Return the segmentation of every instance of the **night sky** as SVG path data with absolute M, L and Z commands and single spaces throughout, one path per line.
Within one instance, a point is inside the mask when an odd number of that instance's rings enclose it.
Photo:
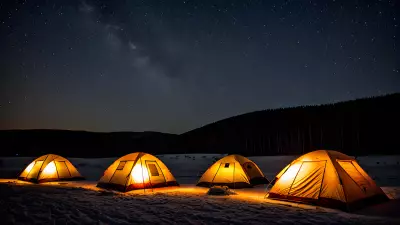
M 157 1 L 146 0 L 104 1 L 53 0 L 11 1 L 0 1 L 0 129 L 35 129 L 39 128 L 99 131 L 155 131 L 181 133 L 227 117 L 262 109 L 302 105 L 327 103 L 400 91 L 399 23 L 400 19 L 400 1 L 352 1 L 348 0 L 278 1 L 269 0 L 249 1 L 242 0 L 232 1 L 175 1 L 171 0 Z

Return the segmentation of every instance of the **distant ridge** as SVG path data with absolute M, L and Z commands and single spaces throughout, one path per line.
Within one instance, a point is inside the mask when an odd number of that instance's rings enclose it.
M 258 113 L 274 111 L 278 111 L 294 109 L 301 109 L 313 107 L 321 107 L 335 105 L 347 104 L 352 102 L 356 102 L 365 101 L 372 99 L 376 99 L 378 100 L 382 98 L 385 98 L 396 99 L 400 102 L 400 93 L 392 93 L 388 94 L 384 94 L 382 95 L 365 97 L 342 101 L 335 101 L 330 103 L 314 104 L 296 106 L 292 106 L 266 109 L 254 111 L 240 114 L 226 118 L 222 119 L 206 124 L 202 126 L 183 133 L 182 134 L 188 133 L 202 128 L 208 126 L 225 121 L 226 120 L 232 120 L 238 117 L 252 115 L 250 114 Z
M 137 151 L 143 151 L 153 153 L 160 151 L 163 152 L 173 149 L 173 145 L 175 145 L 178 135 L 158 132 L 94 132 L 84 131 L 62 130 L 38 129 L 33 129 L 29 130 L 6 130 L 0 131 L 0 141 L 3 151 L 0 151 L 1 156 L 35 156 L 43 154 L 54 153 L 70 157 L 112 157 Z
M 340 102 L 318 105 L 270 109 L 242 114 L 214 122 L 179 135 L 152 131 L 138 132 L 123 131 L 119 132 L 99 132 L 64 130 L 34 129 L 28 130 L 0 130 L 1 156 L 36 156 L 41 154 L 54 153 L 70 157 L 117 157 L 134 151 L 143 151 L 155 154 L 178 153 L 235 153 L 245 155 L 269 155 L 300 154 L 318 149 L 336 149 L 348 154 L 356 155 L 379 154 L 398 154 L 400 150 L 400 143 L 398 139 L 400 124 L 400 93 L 370 97 Z
M 8 129 L 4 130 L 0 130 L 1 133 L 3 131 L 8 132 L 17 132 L 15 131 L 24 132 L 28 131 L 35 132 L 49 132 L 47 131 L 56 132 L 66 132 L 85 133 L 89 133 L 104 134 L 108 134 L 112 133 L 115 134 L 125 134 L 123 133 L 130 134 L 166 134 L 175 135 L 177 134 L 173 134 L 155 131 L 138 131 L 140 132 L 132 131 L 119 131 L 105 132 L 93 131 L 79 130 L 59 129 Z
M 400 142 L 397 141 L 400 124 L 400 93 L 382 95 L 340 102 L 318 105 L 271 109 L 252 112 L 235 116 L 214 122 L 180 135 L 181 149 L 190 149 L 195 152 L 237 153 L 245 155 L 267 155 L 300 154 L 318 149 L 336 149 L 349 154 L 359 155 L 374 154 L 393 154 L 400 153 Z

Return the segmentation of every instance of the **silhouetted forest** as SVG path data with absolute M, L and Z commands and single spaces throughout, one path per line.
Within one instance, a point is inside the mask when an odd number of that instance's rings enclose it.
M 300 154 L 318 149 L 327 149 L 338 150 L 350 155 L 387 154 L 393 154 L 400 153 L 399 131 L 400 127 L 400 94 L 393 94 L 385 96 L 374 97 L 318 106 L 310 106 L 258 111 L 222 120 L 180 135 L 181 146 L 191 152 L 239 153 L 245 155 L 271 155 Z
M 387 154 L 398 154 L 400 149 L 399 133 L 400 123 L 400 94 L 393 94 L 384 96 L 368 98 L 332 104 L 268 110 L 249 113 L 225 119 L 179 135 L 151 132 L 124 132 L 102 133 L 78 131 L 50 130 L 16 130 L 0 131 L 1 156 L 36 156 L 48 153 L 54 153 L 63 155 L 67 157 L 115 157 L 137 151 L 143 151 L 155 154 L 182 153 L 235 153 L 247 156 L 254 155 L 273 155 L 300 154 L 318 149 L 331 149 L 338 150 L 350 155 Z
M 137 151 L 152 152 L 152 153 L 165 152 L 175 148 L 177 142 L 176 139 L 179 135 L 154 132 L 118 132 L 106 133 L 79 131 L 57 130 L 9 130 L 5 131 L 0 131 L 0 143 L 2 143 L 0 154 L 2 156 L 29 156 L 37 156 L 49 153 L 59 154 L 68 157 L 86 157 L 90 158 L 103 157 L 115 157 Z

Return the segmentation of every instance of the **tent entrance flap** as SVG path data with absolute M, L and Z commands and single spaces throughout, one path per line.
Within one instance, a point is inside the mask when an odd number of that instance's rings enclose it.
M 337 160 L 337 161 L 339 164 L 345 171 L 348 175 L 358 186 L 364 193 L 367 192 L 368 189 L 371 188 L 369 183 L 367 179 L 359 172 L 353 163 L 355 163 L 354 162 L 347 160 Z
M 166 183 L 166 179 L 160 167 L 156 161 L 152 160 L 145 160 L 146 168 L 147 166 L 149 180 L 152 187 L 156 186 L 160 184 Z
M 326 161 L 303 161 L 298 171 L 288 192 L 288 196 L 294 196 L 302 198 L 318 199 L 320 195 L 322 184 L 324 174 L 326 165 Z

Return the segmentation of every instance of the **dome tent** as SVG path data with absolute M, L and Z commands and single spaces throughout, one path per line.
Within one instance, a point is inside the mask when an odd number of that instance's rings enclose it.
M 128 154 L 118 159 L 107 168 L 97 184 L 97 187 L 112 189 L 124 192 L 132 190 L 150 188 L 154 188 L 172 186 L 179 186 L 174 177 L 164 163 L 156 157 L 150 154 L 141 152 Z
M 208 169 L 202 176 L 198 182 L 196 186 L 210 187 L 214 185 L 228 186 L 230 188 L 247 188 L 252 187 L 259 184 L 267 184 L 268 180 L 264 176 L 262 172 L 254 162 L 245 157 L 238 155 L 228 155 L 211 165 Z
M 18 179 L 37 183 L 66 180 L 79 180 L 84 179 L 70 161 L 65 158 L 58 155 L 52 154 L 48 154 L 40 157 L 36 159 L 27 166 L 19 176 Z
M 276 176 L 274 185 L 268 194 L 268 198 L 301 202 L 350 211 L 372 203 L 387 200 L 389 199 L 385 194 L 359 165 L 355 159 L 351 157 L 336 151 L 318 150 L 306 154 L 298 158 L 287 166 Z

